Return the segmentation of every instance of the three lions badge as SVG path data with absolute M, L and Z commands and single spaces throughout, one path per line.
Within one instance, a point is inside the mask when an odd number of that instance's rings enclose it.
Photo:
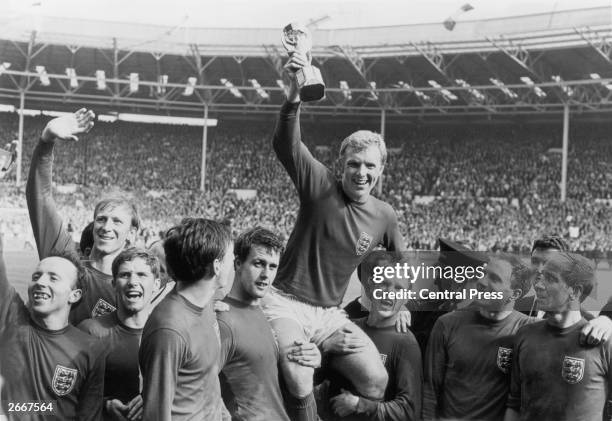
M 56 395 L 61 397 L 66 395 L 70 393 L 75 386 L 78 374 L 78 371 L 75 369 L 68 368 L 58 364 L 56 366 L 52 382 L 52 388 Z
M 361 232 L 358 241 L 357 239 L 356 250 L 356 254 L 359 256 L 363 255 L 367 252 L 371 245 L 373 240 L 372 236 L 365 232 Z
M 117 308 L 115 307 L 103 299 L 99 298 L 91 313 L 91 317 L 94 318 L 102 316 L 106 314 L 114 312 Z
M 498 347 L 497 358 L 497 365 L 500 370 L 505 374 L 509 373 L 511 367 L 513 350 L 510 348 Z
M 574 384 L 578 383 L 582 380 L 584 376 L 585 366 L 585 361 L 584 359 L 565 356 L 564 357 L 562 369 L 562 377 L 566 382 L 570 384 Z

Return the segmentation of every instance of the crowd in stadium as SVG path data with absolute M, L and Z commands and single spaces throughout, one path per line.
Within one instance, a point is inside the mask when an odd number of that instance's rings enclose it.
M 390 148 L 394 148 L 386 167 L 382 197 L 393 205 L 398 214 L 402 232 L 412 248 L 433 248 L 438 237 L 447 237 L 480 249 L 526 250 L 525 238 L 535 238 L 543 227 L 565 237 L 573 250 L 602 252 L 612 251 L 610 206 L 595 199 L 610 199 L 612 179 L 612 151 L 604 128 L 595 131 L 576 125 L 571 132 L 568 178 L 567 202 L 560 204 L 561 155 L 550 148 L 559 148 L 561 133 L 556 127 L 511 129 L 503 127 L 444 129 L 391 127 L 387 136 Z M 95 131 L 78 143 L 62 145 L 56 149 L 55 181 L 59 184 L 75 184 L 79 186 L 73 194 L 56 194 L 56 198 L 77 233 L 91 220 L 91 210 L 83 204 L 109 190 L 118 190 L 138 198 L 146 230 L 142 236 L 152 242 L 159 231 L 167 228 L 169 223 L 193 212 L 214 218 L 232 220 L 236 232 L 256 221 L 276 228 L 287 236 L 295 220 L 296 202 L 291 183 L 272 153 L 270 140 L 273 124 L 248 123 L 240 126 L 230 121 L 209 130 L 206 195 L 200 193 L 201 128 L 129 123 L 98 124 Z M 304 123 L 304 141 L 322 162 L 333 168 L 339 143 L 348 129 L 342 126 L 330 128 Z M 26 118 L 24 138 L 24 175 L 28 171 L 30 156 L 41 129 L 49 117 Z M 0 199 L 1 208 L 25 207 L 23 194 L 7 180 L 3 186 L 10 193 Z M 17 119 L 14 114 L 0 115 L 1 138 L 7 140 L 17 137 Z M 257 189 L 255 200 L 242 200 L 226 192 L 230 189 Z M 2 221 L 9 233 L 28 232 L 27 226 L 19 218 L 14 222 Z M 416 196 L 437 196 L 439 200 L 429 203 L 415 201 Z

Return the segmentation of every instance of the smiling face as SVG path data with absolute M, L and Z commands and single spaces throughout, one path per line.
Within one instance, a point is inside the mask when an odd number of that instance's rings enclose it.
M 507 304 L 514 291 L 512 287 L 512 267 L 509 262 L 495 258 L 491 258 L 487 264 L 484 270 L 485 275 L 481 278 L 475 281 L 475 287 L 478 291 L 496 293 L 496 295 L 503 294 L 503 299 L 487 299 L 483 298 L 474 300 L 475 304 L 484 310 L 491 311 L 501 311 Z
M 550 256 L 542 268 L 541 273 L 536 279 L 534 287 L 537 297 L 539 309 L 547 311 L 557 311 L 562 312 L 570 309 L 573 300 L 575 295 L 572 289 L 563 278 L 563 272 L 564 268 L 567 264 L 559 253 Z
M 279 264 L 280 256 L 278 252 L 260 245 L 253 245 L 244 262 L 236 261 L 236 276 L 235 283 L 240 284 L 235 286 L 241 289 L 241 294 L 245 299 L 254 300 L 259 300 L 265 296 L 275 278 Z
M 149 307 L 154 294 L 159 290 L 160 283 L 160 279 L 156 278 L 146 260 L 140 257 L 136 257 L 129 261 L 125 261 L 119 265 L 116 276 L 114 278 L 114 282 L 117 299 L 117 303 L 127 312 L 132 314 L 137 313 Z
M 49 257 L 40 261 L 32 275 L 32 282 L 28 287 L 29 309 L 38 316 L 44 317 L 49 315 L 65 313 L 66 319 L 71 305 L 79 300 L 81 296 L 81 290 L 76 288 L 78 272 L 76 267 L 68 260 L 61 257 Z
M 407 280 L 402 278 L 393 277 L 391 278 L 385 278 L 380 284 L 375 284 L 370 281 L 367 284 L 367 292 L 371 302 L 371 312 L 377 313 L 381 319 L 387 319 L 393 317 L 401 310 L 408 300 L 408 298 L 401 299 L 397 298 L 393 299 L 388 298 L 388 296 L 382 299 L 376 299 L 373 294 L 375 289 L 381 289 L 383 293 L 386 292 L 399 292 L 410 287 Z M 380 294 L 381 297 L 388 294 Z
M 93 232 L 95 249 L 105 255 L 112 254 L 122 250 L 126 245 L 129 238 L 136 231 L 132 224 L 132 215 L 128 206 L 117 205 L 117 206 L 109 205 L 97 211 L 94 217 L 94 223 Z
M 369 196 L 371 191 L 376 184 L 383 170 L 382 158 L 380 150 L 377 146 L 371 145 L 364 149 L 358 150 L 350 147 L 345 150 L 342 157 L 343 165 L 342 186 L 345 193 L 351 200 L 361 203 L 365 202 Z

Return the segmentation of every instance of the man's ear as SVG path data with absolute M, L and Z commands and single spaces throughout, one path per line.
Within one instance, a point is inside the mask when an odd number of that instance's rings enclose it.
M 82 290 L 77 288 L 78 289 L 73 289 L 70 293 L 68 297 L 68 301 L 71 305 L 76 303 L 81 299 L 82 295 Z
M 218 276 L 221 271 L 221 259 L 217 258 L 213 261 L 212 267 L 213 271 L 212 275 L 214 276 Z
M 580 301 L 582 297 L 583 291 L 583 286 L 581 285 L 576 285 L 572 287 L 569 287 L 570 293 L 570 300 L 577 301 L 581 302 Z
M 513 289 L 511 294 L 510 296 L 510 300 L 513 301 L 517 301 L 522 295 L 522 290 L 520 289 Z
M 136 227 L 131 227 L 128 235 L 126 239 L 126 248 L 131 246 L 135 246 L 136 245 L 136 241 L 138 230 Z

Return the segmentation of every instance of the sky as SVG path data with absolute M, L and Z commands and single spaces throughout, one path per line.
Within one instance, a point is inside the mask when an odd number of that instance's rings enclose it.
M 303 22 L 318 21 L 317 27 L 325 29 L 441 22 L 458 11 L 463 4 L 470 3 L 475 9 L 456 15 L 456 21 L 483 19 L 609 5 L 612 0 L 379 0 L 375 1 L 353 0 L 260 0 L 256 1 L 234 0 L 174 0 L 170 1 L 150 0 L 0 0 L 0 25 L 9 22 L 14 23 L 28 19 L 33 15 L 73 17 L 72 18 L 156 24 L 171 27 L 180 27 L 279 28 L 292 21 L 299 20 Z

